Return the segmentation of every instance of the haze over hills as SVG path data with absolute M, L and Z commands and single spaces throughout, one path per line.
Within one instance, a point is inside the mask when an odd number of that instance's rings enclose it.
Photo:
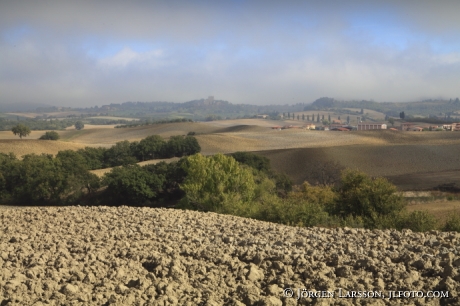
M 114 103 L 89 107 L 66 107 L 29 103 L 0 106 L 0 113 L 10 112 L 29 112 L 33 114 L 28 117 L 33 117 L 34 112 L 37 118 L 43 114 L 59 117 L 69 117 L 75 115 L 114 116 L 144 118 L 185 118 L 195 120 L 212 120 L 230 118 L 241 118 L 264 113 L 273 119 L 279 119 L 279 115 L 285 115 L 292 112 L 312 111 L 316 110 L 350 112 L 350 109 L 360 109 L 381 112 L 384 116 L 399 117 L 400 112 L 404 111 L 407 119 L 421 117 L 429 117 L 443 119 L 458 119 L 460 115 L 460 98 L 440 99 L 427 99 L 422 101 L 404 102 L 377 102 L 373 100 L 339 100 L 327 97 L 323 97 L 307 103 L 262 105 L 248 104 L 237 104 L 211 97 L 179 103 L 162 101 L 150 102 L 134 102 Z M 22 114 L 14 114 L 20 116 Z

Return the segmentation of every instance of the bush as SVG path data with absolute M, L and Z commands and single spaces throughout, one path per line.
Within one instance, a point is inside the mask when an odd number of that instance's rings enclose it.
M 392 220 L 404 209 L 405 203 L 401 195 L 398 195 L 396 187 L 383 178 L 372 179 L 362 172 L 355 170 L 345 170 L 342 175 L 341 186 L 338 191 L 338 197 L 334 205 L 330 206 L 329 213 L 340 216 L 344 218 L 348 216 L 359 217 L 363 217 L 366 228 L 386 227 L 390 225 Z
M 47 132 L 38 139 L 42 140 L 58 140 L 60 138 L 59 134 L 55 131 L 51 131 Z
M 451 215 L 447 220 L 445 224 L 442 229 L 444 231 L 453 231 L 460 232 L 460 215 L 457 211 L 457 213 Z
M 75 128 L 78 130 L 80 130 L 84 128 L 84 123 L 81 121 L 77 121 L 75 124 Z
M 414 211 L 407 214 L 402 214 L 397 222 L 397 229 L 409 229 L 416 232 L 424 232 L 436 229 L 437 225 L 437 220 L 433 215 L 426 211 Z

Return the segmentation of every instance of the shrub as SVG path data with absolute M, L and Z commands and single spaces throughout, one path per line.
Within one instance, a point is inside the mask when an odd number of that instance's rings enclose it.
M 58 140 L 60 138 L 59 134 L 55 131 L 51 131 L 47 132 L 38 139 L 42 140 Z
M 75 128 L 78 130 L 80 130 L 84 128 L 84 123 L 81 121 L 77 121 L 75 124 Z
M 457 211 L 457 213 L 450 215 L 442 229 L 444 231 L 453 231 L 460 232 L 460 215 Z
M 330 206 L 329 213 L 343 217 L 351 216 L 356 217 L 360 216 L 364 219 L 365 227 L 372 228 L 384 226 L 388 226 L 390 221 L 398 215 L 405 208 L 405 203 L 401 195 L 398 195 L 396 187 L 383 178 L 372 179 L 364 173 L 356 170 L 345 170 L 342 175 L 341 186 L 338 191 L 338 197 L 334 205 Z
M 436 229 L 437 225 L 437 220 L 433 215 L 426 211 L 414 211 L 410 213 L 402 214 L 397 222 L 397 229 L 410 229 L 416 232 L 424 232 Z

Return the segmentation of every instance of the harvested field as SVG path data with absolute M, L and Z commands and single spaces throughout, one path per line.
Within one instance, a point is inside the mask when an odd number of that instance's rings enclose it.
M 445 222 L 447 218 L 453 214 L 460 214 L 460 201 L 435 200 L 433 201 L 418 201 L 414 200 L 410 201 L 407 207 L 408 211 L 413 211 L 417 210 L 426 211 L 433 215 L 442 222 Z
M 197 123 L 188 122 L 160 124 L 130 128 L 115 129 L 102 126 L 91 126 L 79 131 L 72 128 L 65 131 L 59 131 L 62 140 L 48 145 L 49 142 L 30 142 L 42 135 L 45 131 L 34 131 L 28 139 L 20 140 L 10 132 L 0 132 L 0 137 L 11 140 L 0 140 L 0 152 L 15 152 L 18 156 L 30 153 L 56 153 L 60 150 L 81 148 L 85 146 L 98 146 L 109 147 L 119 141 L 137 141 L 154 134 L 160 135 L 166 138 L 175 135 L 185 135 L 189 132 L 195 132 L 203 154 L 228 153 L 239 151 L 253 151 L 270 158 L 275 169 L 286 173 L 297 183 L 303 182 L 312 165 L 324 161 L 336 161 L 345 167 L 359 169 L 373 176 L 386 176 L 403 190 L 429 189 L 440 184 L 456 182 L 460 187 L 459 176 L 456 170 L 460 170 L 460 133 L 452 132 L 397 132 L 385 130 L 375 131 L 343 132 L 311 131 L 299 129 L 273 130 L 271 126 L 284 124 L 284 122 L 258 119 L 243 119 L 241 120 L 227 120 Z
M 443 185 L 453 184 L 453 187 L 460 188 L 460 171 L 457 166 L 457 170 L 448 171 L 450 170 L 419 173 L 412 173 L 390 176 L 386 176 L 392 183 L 396 185 L 402 190 L 424 190 L 433 189 Z
M 64 207 L 56 208 L 0 209 L 0 305 L 164 305 L 460 305 L 460 234 L 439 232 L 415 233 L 410 231 L 349 229 L 297 228 L 231 216 L 180 210 L 125 207 Z M 444 298 L 436 297 L 390 298 L 391 291 L 415 291 L 425 295 L 429 292 L 449 296 Z M 323 298 L 299 297 L 302 288 L 313 292 L 330 291 Z M 367 298 L 350 298 L 351 291 L 365 293 L 371 292 L 379 296 Z
M 435 187 L 443 180 L 447 179 L 456 181 L 460 186 L 460 171 L 452 171 L 452 169 L 460 170 L 460 144 L 442 145 L 443 146 L 414 144 L 415 145 L 355 145 L 335 147 L 311 148 L 302 148 L 282 150 L 273 150 L 261 151 L 256 153 L 269 158 L 274 169 L 287 174 L 298 184 L 302 183 L 315 164 L 327 161 L 335 161 L 348 168 L 361 170 L 372 176 L 384 176 L 388 178 L 403 190 L 416 190 L 419 183 L 423 190 L 426 186 Z M 435 172 L 430 175 L 425 172 Z
M 20 140 L 19 136 L 12 133 L 12 131 L 0 131 L 0 140 Z M 24 140 L 37 139 L 41 137 L 47 131 L 31 131 L 30 135 L 28 136 L 23 138 Z
M 52 154 L 54 155 L 63 150 L 77 150 L 85 147 L 85 145 L 75 143 L 71 143 L 59 141 L 41 140 L 36 140 L 25 139 L 21 140 L 0 140 L 0 153 L 8 153 L 12 152 L 19 158 L 24 155 L 33 153 L 40 154 L 44 153 L 47 154 Z
M 67 141 L 89 144 L 105 144 L 112 145 L 117 142 L 125 140 L 134 141 L 138 141 L 150 135 L 160 135 L 164 137 L 168 137 L 176 135 L 185 135 L 189 132 L 193 131 L 197 133 L 211 133 L 219 129 L 218 128 L 200 123 L 184 122 L 186 123 L 177 123 L 157 124 L 153 125 L 128 128 L 117 128 L 109 129 L 101 127 L 97 128 L 97 126 L 91 129 L 85 129 L 78 131 L 74 129 L 62 132 L 61 137 Z

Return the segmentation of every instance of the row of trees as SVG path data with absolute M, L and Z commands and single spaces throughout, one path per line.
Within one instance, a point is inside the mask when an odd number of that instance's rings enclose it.
M 308 183 L 295 187 L 271 173 L 270 163 L 264 158 L 248 153 L 235 154 L 236 158 L 219 154 L 207 157 L 197 154 L 183 158 L 177 162 L 143 166 L 132 164 L 114 168 L 101 178 L 89 172 L 87 160 L 80 153 L 73 151 L 60 151 L 55 158 L 50 155 L 25 155 L 21 161 L 11 154 L 0 154 L 0 198 L 2 202 L 29 205 L 61 205 L 66 204 L 151 206 L 149 207 L 168 206 L 178 203 L 175 207 L 235 215 L 291 225 L 308 226 L 348 226 L 372 228 L 409 228 L 419 231 L 434 229 L 436 220 L 425 212 L 408 213 L 405 209 L 405 203 L 393 185 L 383 178 L 371 178 L 359 171 L 344 170 L 337 185 L 320 185 L 314 186 Z M 460 218 L 454 216 L 442 229 L 460 231 Z
M 167 142 L 160 135 L 151 135 L 140 141 L 131 142 L 127 141 L 118 142 L 110 148 L 101 148 L 87 147 L 77 150 L 76 154 L 80 155 L 86 162 L 88 169 L 92 170 L 105 168 L 132 164 L 143 161 L 155 159 L 178 157 L 192 155 L 201 151 L 201 147 L 195 137 L 191 136 L 172 136 Z

